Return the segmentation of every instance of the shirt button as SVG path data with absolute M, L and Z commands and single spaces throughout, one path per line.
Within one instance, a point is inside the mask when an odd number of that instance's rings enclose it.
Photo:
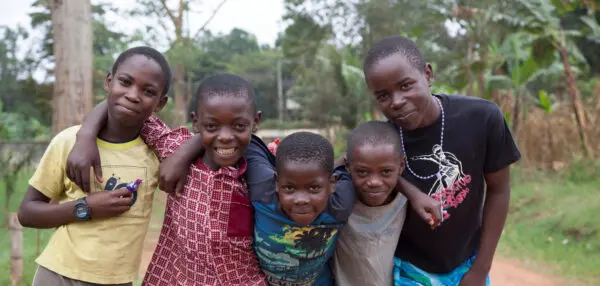
M 209 214 L 212 215 L 216 214 L 216 210 L 211 210 L 210 209 Z

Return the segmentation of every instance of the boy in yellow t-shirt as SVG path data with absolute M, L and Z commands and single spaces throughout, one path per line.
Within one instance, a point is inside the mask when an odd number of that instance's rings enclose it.
M 99 134 L 97 139 L 102 166 L 102 172 L 110 177 L 103 183 L 94 182 L 89 193 L 82 191 L 65 173 L 67 157 L 75 142 L 80 125 L 67 128 L 53 138 L 32 178 L 19 210 L 19 220 L 25 227 L 42 228 L 57 228 L 42 254 L 35 260 L 39 265 L 32 285 L 131 285 L 136 278 L 151 211 L 153 194 L 157 184 L 159 162 L 152 150 L 140 139 L 139 133 L 145 120 L 164 106 L 167 100 L 167 92 L 171 83 L 171 71 L 167 62 L 161 53 L 149 47 L 136 47 L 126 51 L 118 57 L 105 81 L 105 89 L 108 93 L 108 120 L 106 126 Z M 136 190 L 126 188 L 127 184 L 138 179 L 143 180 Z

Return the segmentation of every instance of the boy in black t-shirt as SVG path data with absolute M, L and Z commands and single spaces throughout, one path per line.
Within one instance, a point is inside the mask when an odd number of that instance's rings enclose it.
M 403 177 L 423 192 L 440 201 L 443 208 L 444 222 L 434 230 L 412 210 L 408 212 L 395 254 L 394 280 L 396 285 L 481 285 L 489 284 L 488 274 L 508 210 L 510 190 L 510 180 L 509 165 L 520 159 L 520 154 L 505 123 L 503 115 L 496 104 L 479 98 L 447 95 L 432 95 L 430 89 L 433 79 L 432 65 L 426 64 L 414 42 L 404 37 L 394 36 L 379 41 L 369 51 L 364 62 L 364 71 L 368 86 L 385 116 L 397 126 L 407 163 Z M 409 198 L 414 194 L 406 193 Z

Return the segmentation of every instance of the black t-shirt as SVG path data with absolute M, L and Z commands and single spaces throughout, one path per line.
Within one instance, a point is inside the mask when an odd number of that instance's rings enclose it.
M 439 172 L 439 176 L 424 180 L 415 177 L 406 169 L 403 176 L 422 191 L 441 201 L 447 213 L 445 220 L 442 225 L 434 230 L 411 209 L 407 215 L 395 254 L 395 256 L 407 261 L 430 273 L 448 273 L 457 267 L 476 252 L 479 246 L 485 185 L 484 175 L 498 171 L 519 160 L 521 155 L 506 124 L 502 113 L 496 104 L 476 97 L 436 95 L 441 101 L 445 115 L 445 125 L 443 145 L 440 150 L 441 115 L 431 126 L 403 132 L 407 160 L 411 168 L 417 175 L 424 177 Z

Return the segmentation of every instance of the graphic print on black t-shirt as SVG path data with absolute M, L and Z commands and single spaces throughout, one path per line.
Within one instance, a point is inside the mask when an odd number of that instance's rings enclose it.
M 450 213 L 446 210 L 449 208 L 456 208 L 459 204 L 463 202 L 466 197 L 469 193 L 469 184 L 471 181 L 471 175 L 463 173 L 462 163 L 455 155 L 449 152 L 445 152 L 439 144 L 435 144 L 432 149 L 432 154 L 411 157 L 410 161 L 426 161 L 436 165 L 439 169 L 435 177 L 435 181 L 427 194 L 441 203 L 444 211 L 444 220 L 449 219 Z

